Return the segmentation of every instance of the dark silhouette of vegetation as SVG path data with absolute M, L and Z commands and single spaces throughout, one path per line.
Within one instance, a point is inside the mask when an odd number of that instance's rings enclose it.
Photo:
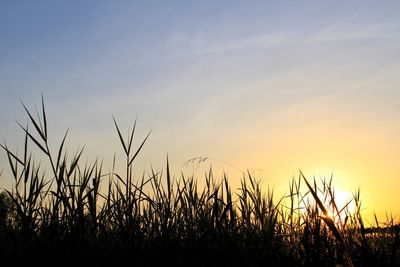
M 15 207 L 14 207 L 11 199 L 6 192 L 2 191 L 4 192 L 0 192 L 0 234 L 5 232 L 5 230 L 9 228 L 12 224 L 12 220 L 14 217 L 13 211 L 15 210 Z
M 114 123 L 125 155 L 125 169 L 123 174 L 113 170 L 109 173 L 103 171 L 101 162 L 81 163 L 82 149 L 70 157 L 65 148 L 67 132 L 54 152 L 49 148 L 45 105 L 42 97 L 42 114 L 36 118 L 24 106 L 31 123 L 30 127 L 20 125 L 25 134 L 23 155 L 18 155 L 9 149 L 6 144 L 2 145 L 8 159 L 14 186 L 0 193 L 0 259 L 9 265 L 20 265 L 25 263 L 45 265 L 91 265 L 150 266 L 170 264 L 174 266 L 382 266 L 400 266 L 399 239 L 400 231 L 393 218 L 384 224 L 377 222 L 376 228 L 365 228 L 361 214 L 360 193 L 356 192 L 353 200 L 356 210 L 350 211 L 348 203 L 341 207 L 336 202 L 331 178 L 318 182 L 314 179 L 312 184 L 300 171 L 299 178 L 291 180 L 288 195 L 276 199 L 272 191 L 263 187 L 260 180 L 253 177 L 250 172 L 244 173 L 239 189 L 232 190 L 227 175 L 217 180 L 211 170 L 200 178 L 182 176 L 178 179 L 173 179 L 169 169 L 168 158 L 165 173 L 151 170 L 150 174 L 138 177 L 133 175 L 133 163 L 146 141 L 150 133 L 143 140 L 137 148 L 132 147 L 136 124 L 125 140 L 115 119 Z M 31 145 L 47 158 L 51 173 L 46 175 L 39 163 L 34 161 Z M 199 179 L 204 179 L 205 186 L 198 186 Z

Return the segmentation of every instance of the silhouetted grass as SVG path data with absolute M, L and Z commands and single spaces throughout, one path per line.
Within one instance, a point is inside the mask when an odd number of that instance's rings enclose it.
M 136 124 L 125 140 L 117 122 L 113 119 L 126 158 L 124 173 L 104 173 L 101 162 L 97 161 L 91 164 L 81 162 L 82 149 L 69 158 L 65 148 L 66 133 L 54 154 L 49 148 L 45 105 L 42 97 L 42 113 L 35 118 L 24 105 L 32 127 L 20 125 L 25 134 L 23 154 L 19 155 L 11 151 L 6 144 L 2 145 L 8 159 L 14 184 L 13 188 L 6 189 L 0 196 L 0 260 L 11 265 L 18 265 L 26 262 L 44 265 L 140 265 L 149 266 L 171 264 L 178 266 L 394 266 L 400 265 L 400 230 L 393 217 L 388 219 L 385 225 L 376 221 L 376 228 L 365 228 L 361 213 L 361 204 L 359 191 L 354 196 L 355 211 L 351 212 L 347 203 L 342 208 L 336 204 L 332 178 L 319 181 L 309 181 L 300 170 L 298 179 L 291 179 L 288 195 L 276 199 L 272 190 L 265 190 L 260 180 L 253 177 L 250 172 L 244 173 L 239 188 L 232 190 L 226 175 L 217 180 L 211 170 L 202 177 L 196 178 L 183 175 L 178 179 L 172 179 L 167 158 L 165 172 L 150 171 L 150 175 L 134 176 L 132 164 L 148 138 L 150 133 L 143 140 L 138 148 L 132 147 Z M 45 175 L 40 164 L 35 161 L 30 151 L 31 144 L 45 154 L 52 173 Z M 203 178 L 206 186 L 201 187 L 196 183 Z

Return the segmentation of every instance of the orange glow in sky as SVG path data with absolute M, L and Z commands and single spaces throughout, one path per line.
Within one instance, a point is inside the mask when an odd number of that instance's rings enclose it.
M 0 126 L 0 137 L 13 149 L 21 148 L 23 137 L 14 121 L 27 122 L 19 98 L 33 110 L 43 91 L 48 111 L 50 141 L 55 149 L 69 128 L 67 144 L 72 152 L 84 145 L 87 160 L 103 158 L 105 168 L 111 168 L 114 153 L 121 158 L 121 149 L 112 120 L 113 114 L 126 131 L 138 116 L 136 143 L 152 128 L 152 133 L 134 165 L 138 175 L 152 167 L 164 169 L 168 152 L 172 170 L 178 178 L 182 169 L 189 172 L 183 165 L 190 158 L 202 156 L 221 160 L 204 163 L 205 170 L 212 163 L 218 175 L 227 170 L 233 183 L 238 183 L 241 175 L 231 164 L 242 170 L 251 169 L 258 171 L 265 184 L 275 188 L 277 194 L 286 194 L 290 178 L 298 176 L 300 168 L 309 179 L 333 176 L 338 195 L 348 195 L 360 188 L 365 213 L 371 215 L 374 211 L 384 220 L 385 212 L 400 216 L 400 104 L 400 3 L 395 1 L 384 4 L 372 1 L 320 1 L 302 2 L 264 1 L 248 3 L 241 1 L 184 1 L 180 3 L 167 1 L 116 3 L 108 0 L 80 3 L 33 2 L 22 5 L 12 1 L 0 4 Z M 6 187 L 12 182 L 6 179 L 7 159 L 4 153 L 0 156 L 0 171 L 4 169 L 0 187 Z

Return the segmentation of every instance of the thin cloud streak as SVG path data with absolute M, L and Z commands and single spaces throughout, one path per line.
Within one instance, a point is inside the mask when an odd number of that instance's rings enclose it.
M 64 118 L 59 121 L 53 119 L 55 135 L 61 136 L 64 129 L 70 128 L 72 137 L 77 136 L 74 145 L 86 144 L 90 151 L 112 155 L 115 150 L 113 141 L 107 146 L 102 139 L 111 140 L 113 132 L 111 114 L 116 115 L 122 123 L 131 123 L 137 114 L 142 129 L 153 129 L 143 165 L 147 166 L 153 154 L 153 164 L 162 165 L 167 150 L 178 165 L 192 156 L 206 154 L 234 162 L 244 167 L 269 169 L 271 177 L 290 178 L 291 174 L 304 163 L 310 168 L 322 169 L 318 164 L 329 167 L 329 160 L 336 166 L 350 167 L 351 160 L 341 162 L 339 155 L 329 158 L 324 151 L 319 151 L 327 159 L 320 164 L 315 156 L 304 159 L 304 146 L 309 145 L 318 155 L 318 146 L 333 150 L 332 137 L 337 136 L 336 145 L 354 143 L 360 134 L 371 135 L 371 140 L 384 139 L 395 147 L 399 147 L 398 140 L 400 111 L 397 102 L 400 97 L 398 73 L 400 69 L 400 22 L 398 18 L 400 6 L 395 3 L 385 5 L 367 1 L 350 1 L 343 4 L 314 2 L 283 4 L 279 1 L 264 1 L 244 6 L 238 2 L 225 3 L 212 1 L 192 4 L 135 2 L 122 5 L 107 3 L 63 6 L 41 5 L 26 7 L 3 4 L 3 13 L 8 12 L 16 16 L 0 16 L 0 31 L 7 40 L 0 45 L 0 89 L 3 94 L 0 100 L 2 135 L 9 143 L 17 143 L 13 118 L 22 119 L 18 97 L 32 107 L 43 90 L 51 118 Z M 268 163 L 273 154 L 277 155 L 272 161 L 281 167 L 279 161 L 286 161 L 288 170 L 275 171 Z M 367 137 L 353 148 L 359 153 L 369 141 Z M 372 156 L 361 157 L 366 165 Z M 391 165 L 393 170 L 389 175 L 394 178 L 397 169 Z M 397 154 L 390 152 L 391 160 Z M 290 149 L 300 149 L 294 154 Z

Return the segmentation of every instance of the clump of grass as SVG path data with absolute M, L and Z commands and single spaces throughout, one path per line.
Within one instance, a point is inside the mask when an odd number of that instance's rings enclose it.
M 215 178 L 211 168 L 204 176 L 205 186 L 199 186 L 195 177 L 182 175 L 178 178 L 172 178 L 167 157 L 165 172 L 151 171 L 138 177 L 133 174 L 133 163 L 148 139 L 150 131 L 137 148 L 132 147 L 137 121 L 125 140 L 115 117 L 113 121 L 125 156 L 125 169 L 122 174 L 115 171 L 104 172 L 102 162 L 81 163 L 83 148 L 71 156 L 67 155 L 65 147 L 67 131 L 54 153 L 49 147 L 45 106 L 42 98 L 42 113 L 35 118 L 24 105 L 31 125 L 21 126 L 25 134 L 23 155 L 18 155 L 10 150 L 6 144 L 1 145 L 6 153 L 14 185 L 0 194 L 0 229 L 1 259 L 15 265 L 22 263 L 24 259 L 45 264 L 55 259 L 70 265 L 77 261 L 92 265 L 123 265 L 131 262 L 148 266 L 169 263 L 180 266 L 192 265 L 205 266 L 229 265 L 238 266 L 258 266 L 262 265 L 281 266 L 373 266 L 383 265 L 392 266 L 400 263 L 399 247 L 400 239 L 400 230 L 394 218 L 388 217 L 386 224 L 376 221 L 376 228 L 365 227 L 361 213 L 361 204 L 359 190 L 354 196 L 355 212 L 351 212 L 346 203 L 342 208 L 337 205 L 331 178 L 319 182 L 307 179 L 300 170 L 298 179 L 290 180 L 288 195 L 276 198 L 272 189 L 265 190 L 260 179 L 256 179 L 250 172 L 244 173 L 239 188 L 232 190 L 226 173 L 219 179 Z M 45 176 L 42 165 L 33 159 L 31 146 L 39 150 L 45 156 L 52 173 Z

